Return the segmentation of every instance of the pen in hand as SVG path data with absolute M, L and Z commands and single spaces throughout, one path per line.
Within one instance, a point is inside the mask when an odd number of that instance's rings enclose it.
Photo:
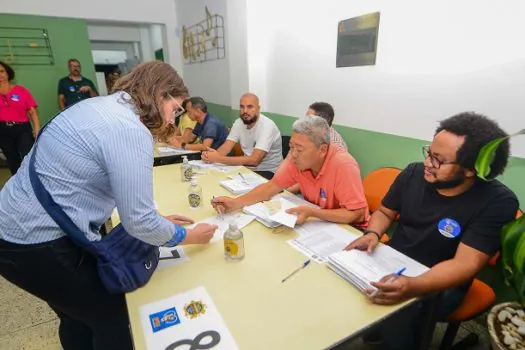
M 399 276 L 401 276 L 406 269 L 407 268 L 403 267 L 385 282 L 387 283 L 391 283 L 395 281 Z M 376 297 L 379 293 L 380 292 L 379 289 L 376 289 L 371 295 L 371 297 Z
M 298 272 L 306 267 L 310 264 L 311 260 L 310 259 L 306 261 L 300 266 L 300 267 L 296 269 L 282 280 L 281 283 L 283 283 L 285 282 L 294 275 Z
M 223 220 L 223 212 L 221 208 L 221 206 L 222 205 L 218 204 L 217 203 L 215 207 L 218 213 L 219 219 Z M 212 204 L 215 199 L 215 196 L 213 196 L 212 199 Z

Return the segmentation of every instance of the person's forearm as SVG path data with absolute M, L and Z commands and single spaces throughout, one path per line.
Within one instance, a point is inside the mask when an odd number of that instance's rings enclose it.
M 283 190 L 278 186 L 271 180 L 267 182 L 258 186 L 251 191 L 244 195 L 238 198 L 239 201 L 242 207 L 269 200 L 275 195 L 281 192 Z
M 363 222 L 365 217 L 364 209 L 353 210 L 348 210 L 343 208 L 333 209 L 322 209 L 312 208 L 311 215 L 313 217 L 315 217 L 325 221 L 344 224 L 357 224 Z
M 36 111 L 36 110 L 33 109 L 29 112 L 33 127 L 34 130 L 39 130 L 40 128 L 40 124 L 38 114 Z
M 180 137 L 180 139 L 181 143 L 185 143 L 187 144 L 192 143 L 195 139 L 195 138 L 191 130 L 190 129 L 189 133 L 185 131 Z
M 205 151 L 207 150 L 207 146 L 203 144 L 186 144 L 184 149 L 187 150 L 201 151 Z
M 257 162 L 253 157 L 247 156 L 235 156 L 231 157 L 225 156 L 220 156 L 220 158 L 216 162 L 228 165 L 237 165 L 252 166 L 256 166 L 261 162 Z
M 380 236 L 388 230 L 393 221 L 393 219 L 388 216 L 379 209 L 373 213 L 369 222 L 367 229 L 370 231 L 376 232 Z
M 477 272 L 477 267 L 462 263 L 454 259 L 450 259 L 440 263 L 431 268 L 429 271 L 417 277 L 410 279 L 411 290 L 413 290 L 416 296 L 427 294 L 433 292 L 440 291 L 461 285 L 473 278 Z

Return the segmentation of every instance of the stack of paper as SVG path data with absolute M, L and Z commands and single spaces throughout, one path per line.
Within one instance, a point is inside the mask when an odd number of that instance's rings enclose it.
M 296 215 L 286 213 L 286 210 L 297 206 L 298 205 L 282 197 L 274 197 L 271 201 L 258 203 L 250 206 L 248 206 L 243 209 L 245 213 L 256 216 L 257 221 L 268 227 L 272 228 L 283 225 L 294 228 L 297 219 Z
M 378 245 L 371 255 L 365 251 L 354 250 L 337 252 L 331 255 L 328 260 L 328 264 L 331 269 L 354 286 L 362 291 L 366 289 L 376 290 L 370 283 L 378 281 L 386 275 L 394 274 L 404 268 L 403 275 L 411 277 L 419 276 L 429 270 L 427 267 L 386 245 Z
M 246 193 L 250 191 L 256 187 L 262 184 L 267 182 L 268 180 L 254 173 L 247 173 L 243 174 L 239 173 L 239 174 L 229 176 L 230 180 L 226 180 L 220 181 L 220 184 L 234 195 L 238 195 Z
M 227 172 L 236 171 L 242 168 L 241 166 L 233 166 L 215 163 L 207 163 L 201 160 L 193 160 L 188 162 L 195 168 L 200 169 L 214 170 L 222 172 Z
M 327 261 L 330 255 L 341 251 L 357 237 L 337 224 L 316 220 L 314 221 L 308 221 L 294 230 L 299 234 L 296 238 L 288 241 L 290 245 L 317 262 L 322 263 Z

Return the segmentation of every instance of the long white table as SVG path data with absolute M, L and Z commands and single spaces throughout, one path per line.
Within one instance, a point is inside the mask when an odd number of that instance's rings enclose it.
M 284 284 L 280 280 L 305 261 L 305 257 L 285 242 L 296 234 L 292 231 L 277 234 L 255 221 L 244 228 L 246 256 L 244 260 L 236 263 L 224 261 L 222 242 L 200 246 L 189 246 L 185 248 L 190 260 L 182 265 L 156 271 L 149 283 L 144 287 L 126 295 L 129 314 L 135 348 L 139 350 L 146 348 L 138 310 L 140 306 L 201 286 L 206 288 L 240 348 L 252 350 L 285 349 L 322 349 L 329 348 L 361 332 L 397 311 L 408 304 L 387 307 L 372 304 L 357 290 L 323 265 L 313 263 Z M 154 195 L 160 212 L 165 215 L 177 213 L 189 216 L 197 221 L 215 214 L 210 204 L 211 197 L 230 194 L 217 183 L 222 179 L 226 178 L 227 174 L 211 171 L 197 178 L 203 188 L 204 206 L 201 210 L 190 210 L 185 196 L 189 184 L 180 181 L 180 165 L 170 165 L 154 168 Z M 360 234 L 357 230 L 345 225 L 350 234 Z

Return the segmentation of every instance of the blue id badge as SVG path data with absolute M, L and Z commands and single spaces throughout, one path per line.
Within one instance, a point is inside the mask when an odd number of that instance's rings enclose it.
M 175 325 L 180 324 L 180 320 L 176 311 L 175 307 L 162 311 L 149 315 L 150 321 L 151 326 L 154 333 L 164 329 Z

